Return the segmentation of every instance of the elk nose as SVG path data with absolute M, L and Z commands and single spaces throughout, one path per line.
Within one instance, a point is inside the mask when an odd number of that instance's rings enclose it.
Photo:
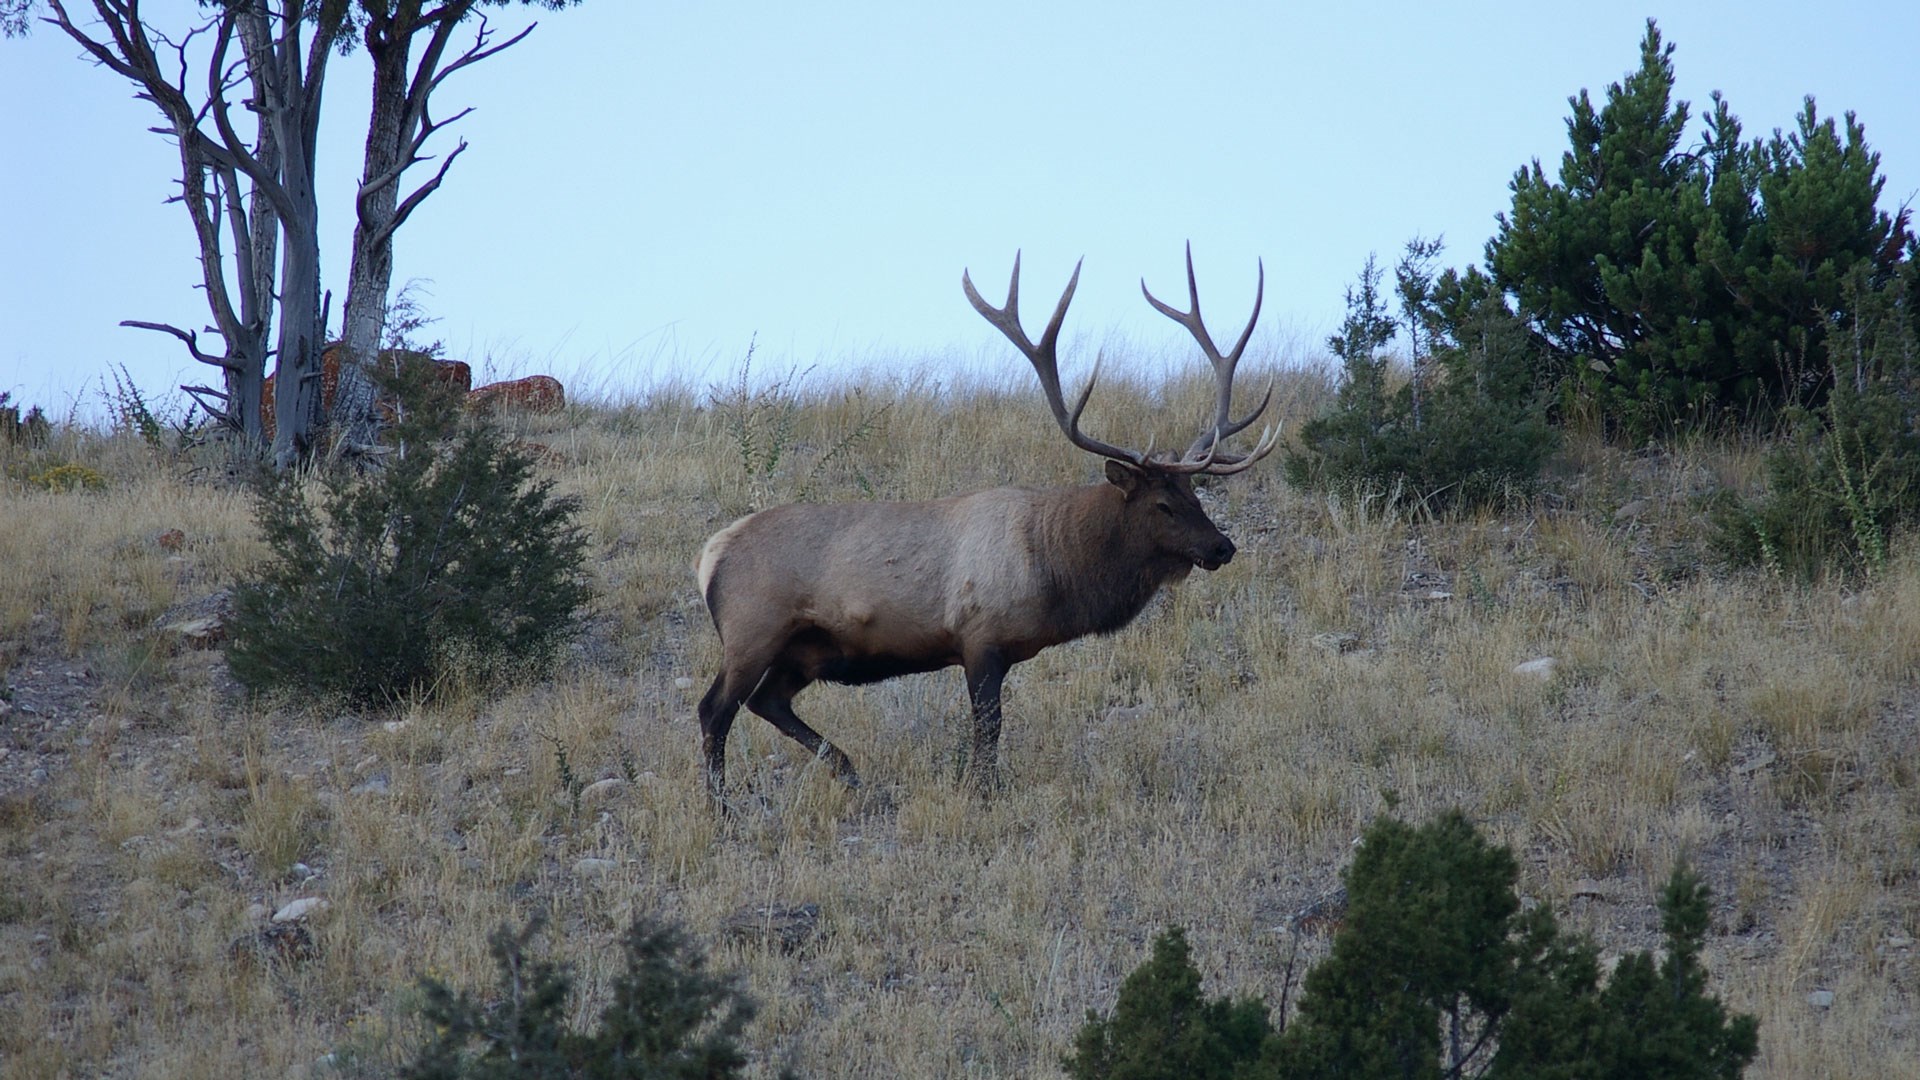
M 1223 535 L 1213 554 L 1213 560 L 1219 564 L 1223 565 L 1231 561 L 1236 551 L 1236 547 L 1231 540 Z

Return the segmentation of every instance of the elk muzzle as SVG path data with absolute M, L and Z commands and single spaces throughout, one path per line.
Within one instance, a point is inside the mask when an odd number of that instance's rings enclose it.
M 1232 560 L 1237 549 L 1230 539 L 1222 534 L 1215 543 L 1208 545 L 1206 549 L 1193 557 L 1194 565 L 1211 573 Z

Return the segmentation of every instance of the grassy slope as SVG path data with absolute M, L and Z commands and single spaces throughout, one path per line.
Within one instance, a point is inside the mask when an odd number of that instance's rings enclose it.
M 1244 553 L 1217 575 L 1196 574 L 1121 634 L 1054 650 L 1017 669 L 1008 686 L 1007 793 L 983 807 L 953 783 L 965 700 L 957 672 L 806 694 L 799 710 L 856 758 L 869 787 L 844 791 L 751 716 L 736 729 L 732 776 L 752 793 L 749 813 L 719 825 L 699 796 L 692 711 L 717 655 L 688 567 L 703 537 L 743 511 L 796 497 L 925 497 L 990 484 L 1079 482 L 1095 467 L 1061 440 L 1026 384 L 945 386 L 906 380 L 804 394 L 685 393 L 520 422 L 566 490 L 584 497 L 600 597 L 590 631 L 566 668 L 520 688 L 364 719 L 310 704 L 255 709 L 234 696 L 216 653 L 166 650 L 146 631 L 158 613 L 217 590 L 259 553 L 243 496 L 131 441 L 65 434 L 50 452 L 0 451 L 0 673 L 33 708 L 0 721 L 0 1015 L 0 1074 L 158 1076 L 271 1073 L 368 1074 L 406 1050 L 408 987 L 423 972 L 472 988 L 491 982 L 486 931 L 545 909 L 555 950 L 603 988 L 617 935 L 637 911 L 680 918 L 765 1004 L 752 1034 L 762 1059 L 820 1076 L 1046 1076 L 1089 1008 L 1104 1009 L 1163 923 L 1185 923 L 1213 990 L 1276 996 L 1287 956 L 1323 952 L 1326 939 L 1282 930 L 1289 915 L 1333 887 L 1352 839 L 1392 792 L 1409 818 L 1458 804 L 1523 855 L 1524 889 L 1618 952 L 1656 940 L 1653 894 L 1678 852 L 1691 852 L 1716 890 L 1715 989 L 1762 1020 L 1759 1076 L 1897 1076 L 1920 1072 L 1915 936 L 1920 936 L 1920 563 L 1910 557 L 1861 587 L 1806 589 L 1703 567 L 1690 495 L 1753 475 L 1752 457 L 1709 449 L 1650 460 L 1578 443 L 1537 509 L 1508 516 L 1415 522 L 1286 490 L 1272 464 L 1211 488 L 1206 498 Z M 1205 386 L 1115 380 L 1098 394 L 1087 430 L 1175 445 L 1204 409 Z M 818 932 L 792 954 L 722 931 L 743 907 L 818 904 Z M 291 962 L 263 957 L 254 906 L 314 895 L 331 901 Z M 20 483 L 52 454 L 100 469 L 107 491 L 50 495 Z M 626 773 L 638 783 L 576 812 L 567 785 Z M 1278 409 L 1297 424 L 1320 388 L 1283 384 Z M 1560 664 L 1550 683 L 1514 676 L 1515 663 L 1551 654 Z M 581 874 L 581 857 L 615 859 L 611 872 Z M 170 527 L 188 538 L 178 555 L 155 542 Z

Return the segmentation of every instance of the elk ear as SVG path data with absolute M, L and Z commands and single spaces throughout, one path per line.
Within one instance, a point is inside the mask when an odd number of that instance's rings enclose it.
M 1126 462 L 1114 459 L 1106 459 L 1105 470 L 1108 481 L 1121 489 L 1129 500 L 1137 494 L 1146 478 L 1144 470 Z

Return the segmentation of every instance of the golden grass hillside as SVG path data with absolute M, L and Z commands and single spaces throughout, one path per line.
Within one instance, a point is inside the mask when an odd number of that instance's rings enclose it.
M 729 771 L 747 812 L 717 821 L 702 795 L 693 711 L 718 655 L 689 567 L 703 538 L 742 512 L 793 498 L 919 498 L 1008 482 L 1042 485 L 1091 480 L 1098 466 L 1060 438 L 1029 382 L 787 381 L 674 391 L 512 422 L 565 491 L 582 497 L 598 600 L 565 665 L 501 692 L 455 688 L 439 703 L 362 716 L 320 703 L 253 705 L 237 694 L 218 655 L 154 627 L 217 608 L 217 593 L 262 554 L 246 499 L 212 451 L 157 453 L 134 438 L 62 430 L 47 448 L 0 451 L 0 951 L 0 1074 L 10 1077 L 380 1076 L 413 1050 L 416 977 L 490 987 L 487 932 L 546 912 L 548 947 L 582 976 L 581 1021 L 597 1014 L 623 931 L 637 912 L 677 919 L 763 1003 L 751 1035 L 759 1069 L 828 1077 L 1047 1077 L 1090 1008 L 1104 1010 L 1164 924 L 1185 924 L 1212 992 L 1278 997 L 1287 959 L 1324 953 L 1324 932 L 1289 921 L 1335 886 L 1355 835 L 1391 802 L 1411 821 L 1457 805 L 1522 858 L 1524 891 L 1617 954 L 1657 942 L 1656 888 L 1684 852 L 1715 889 L 1712 989 L 1762 1021 L 1757 1077 L 1920 1076 L 1920 686 L 1920 561 L 1910 551 L 1873 580 L 1814 588 L 1715 567 L 1705 554 L 1695 497 L 1755 479 L 1755 453 L 1703 447 L 1647 456 L 1576 440 L 1531 509 L 1439 520 L 1385 514 L 1374 501 L 1304 496 L 1285 487 L 1273 460 L 1202 494 L 1242 554 L 1218 574 L 1195 574 L 1122 633 L 1046 652 L 1008 680 L 1004 794 L 983 804 L 956 784 L 967 700 L 957 671 L 803 694 L 797 709 L 859 762 L 867 787 L 844 790 L 765 724 L 742 713 Z M 1181 446 L 1206 408 L 1207 385 L 1139 376 L 1105 381 L 1085 422 L 1090 433 Z M 1324 400 L 1325 386 L 1299 375 L 1283 381 L 1275 408 L 1296 425 Z M 103 489 L 46 490 L 31 480 L 63 462 L 96 470 Z M 327 905 L 276 931 L 266 913 L 305 897 Z M 1543 656 L 1556 662 L 1545 680 L 1513 669 Z

